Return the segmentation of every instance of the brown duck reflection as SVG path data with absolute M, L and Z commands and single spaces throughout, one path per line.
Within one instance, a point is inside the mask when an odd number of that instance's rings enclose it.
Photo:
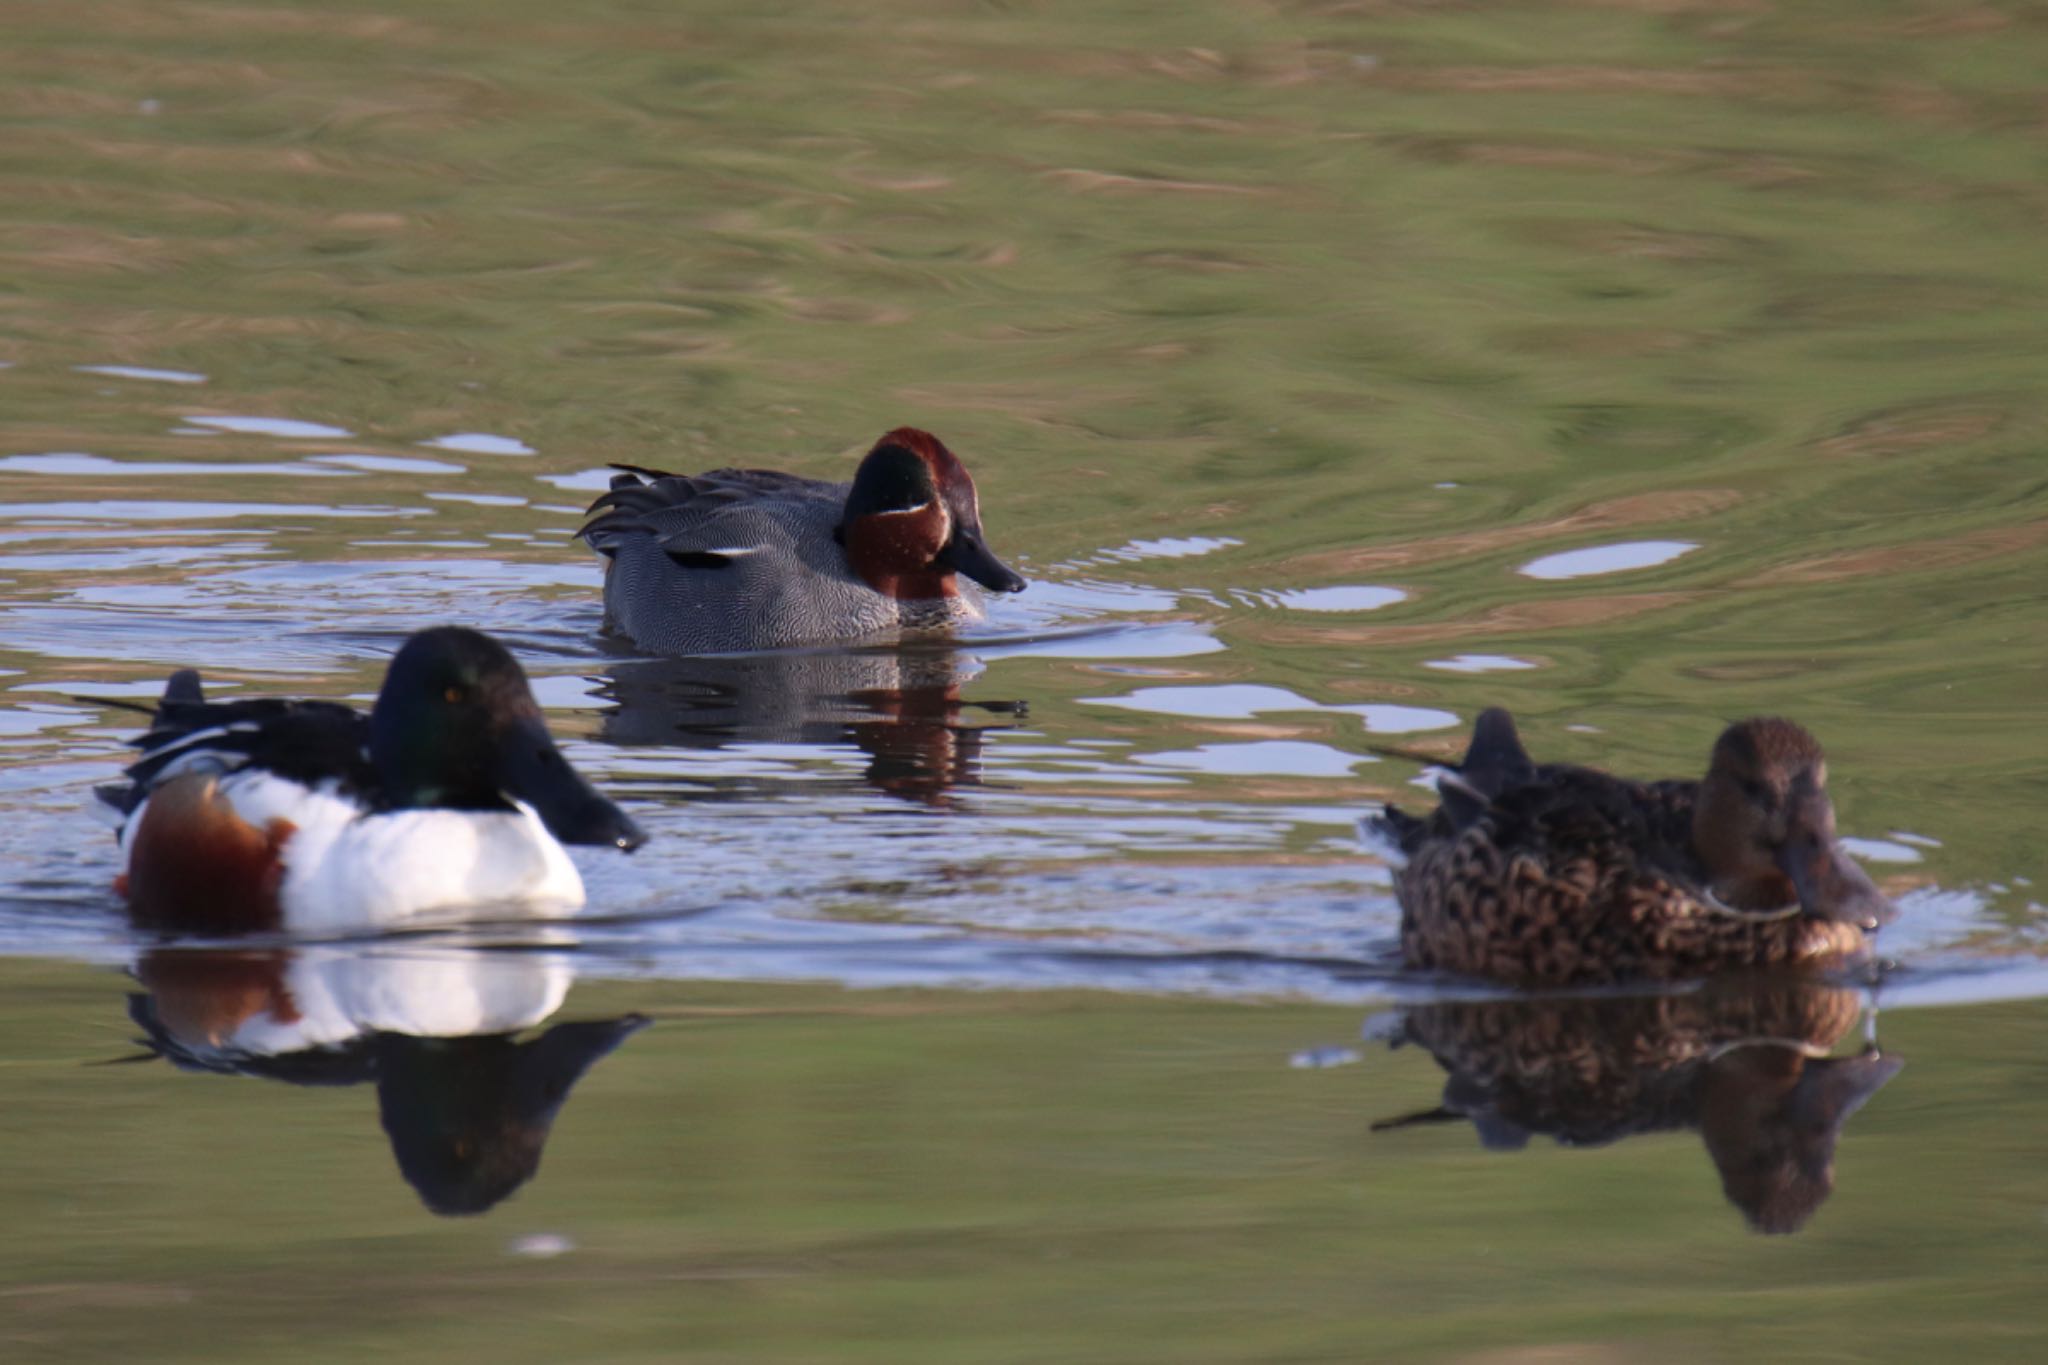
M 743 743 L 854 744 L 870 757 L 864 781 L 891 796 L 935 806 L 950 805 L 952 790 L 981 783 L 982 730 L 1011 726 L 1026 709 L 1022 701 L 963 702 L 959 689 L 980 672 L 980 662 L 949 647 L 926 645 L 884 650 L 838 650 L 636 660 L 610 666 L 602 693 L 616 705 L 604 718 L 601 738 L 620 746 L 667 745 L 714 748 Z
M 1439 1108 L 1374 1124 L 1375 1132 L 1421 1123 L 1467 1119 L 1488 1149 L 1518 1150 L 1540 1132 L 1567 1146 L 1599 1146 L 1641 1133 L 1691 1129 L 1699 1131 L 1729 1199 L 1762 1233 L 1796 1233 L 1833 1192 L 1835 1146 L 1845 1121 L 1900 1070 L 1903 1060 L 1869 1047 L 1853 1056 L 1826 1055 L 1855 1028 L 1863 1009 L 1859 991 L 1786 981 L 1747 987 L 1727 982 L 1690 994 L 1491 1000 L 1426 1005 L 1406 1011 L 1395 1045 L 1412 1042 L 1426 1048 L 1449 1073 Z
M 324 948 L 287 950 L 151 949 L 133 968 L 143 991 L 129 995 L 129 1014 L 151 1052 L 186 1070 L 250 1076 L 305 1086 L 375 1085 L 380 1117 L 402 1175 L 432 1212 L 444 1215 L 483 1213 L 533 1177 L 557 1115 L 585 1071 L 649 1021 L 638 1015 L 559 1023 L 528 1039 L 517 1036 L 556 1012 L 573 975 L 557 956 L 539 953 L 449 948 Z

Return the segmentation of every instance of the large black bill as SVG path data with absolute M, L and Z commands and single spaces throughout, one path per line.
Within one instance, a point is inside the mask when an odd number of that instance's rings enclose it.
M 646 842 L 647 835 L 612 802 L 595 791 L 558 751 L 538 714 L 515 722 L 500 738 L 499 779 L 503 792 L 528 804 L 557 839 L 566 844 L 612 846 L 629 852 Z
M 990 550 L 978 529 L 957 527 L 951 540 L 937 557 L 937 562 L 951 568 L 991 591 L 1009 593 L 1022 592 L 1027 585 L 1027 581 L 1002 563 Z
M 1858 1055 L 1809 1061 L 1787 1104 L 1788 1115 L 1796 1127 L 1807 1132 L 1834 1132 L 1904 1066 L 1904 1059 L 1894 1054 L 1882 1054 L 1873 1048 Z
M 1780 859 L 1782 869 L 1792 881 L 1804 911 L 1817 917 L 1853 923 L 1870 932 L 1897 919 L 1897 908 L 1877 888 L 1864 871 L 1837 844 L 1815 841 L 1786 849 Z

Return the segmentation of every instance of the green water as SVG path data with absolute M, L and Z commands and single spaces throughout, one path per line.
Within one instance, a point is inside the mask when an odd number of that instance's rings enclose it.
M 118 982 L 10 965 L 9 1106 L 0 1146 L 11 1224 L 25 1231 L 2 1257 L 11 1358 L 225 1360 L 396 1358 L 986 1361 L 1488 1359 L 1517 1348 L 1587 1359 L 2031 1359 L 2042 1323 L 2038 1291 L 2048 1183 L 2038 1159 L 2039 1004 L 1892 1015 L 1883 1030 L 1907 1068 L 1854 1122 L 1837 1155 L 1837 1192 L 1799 1238 L 1760 1239 L 1726 1203 L 1697 1137 L 1677 1132 L 1579 1152 L 1538 1140 L 1519 1155 L 1482 1152 L 1467 1127 L 1370 1133 L 1371 1122 L 1436 1101 L 1443 1077 L 1425 1053 L 1372 1051 L 1352 1069 L 1291 1069 L 1292 1049 L 1356 1035 L 1356 1010 L 1063 994 L 850 993 L 792 988 L 606 985 L 575 994 L 566 1016 L 646 1011 L 656 1020 L 584 1079 L 529 1187 L 485 1219 L 434 1221 L 398 1177 L 368 1094 L 83 1064 L 123 1055 Z M 536 1233 L 571 1244 L 552 1260 L 509 1254 Z
M 320 1359 L 1062 1361 L 2031 1358 L 2042 1323 L 2037 1078 L 2048 631 L 2048 316 L 2042 14 L 2020 3 L 1083 4 L 95 4 L 0 4 L 0 1073 L 1 1353 L 12 1359 Z M 656 835 L 639 856 L 584 864 L 597 912 L 542 1020 L 654 1017 L 576 1083 L 533 1178 L 482 1218 L 436 1220 L 398 1173 L 371 1091 L 88 1065 L 132 1052 L 112 846 L 83 813 L 134 722 L 76 697 L 149 696 L 179 664 L 246 689 L 363 697 L 404 632 L 445 619 L 485 625 L 521 650 L 572 753 Z M 1369 1131 L 1442 1098 L 1438 1064 L 1357 1037 L 1389 995 L 1386 872 L 1348 828 L 1377 799 L 1427 800 L 1376 746 L 1438 749 L 1484 705 L 1513 706 L 1537 754 L 1654 775 L 1693 773 L 1726 719 L 1783 711 L 1823 738 L 1842 826 L 1907 913 L 1891 931 L 1882 1042 L 1909 1065 L 1841 1129 L 1834 1195 L 1794 1238 L 1750 1232 L 1692 1132 L 1659 1132 L 1598 1151 L 1482 1152 L 1470 1124 Z M 602 464 L 769 464 L 837 478 L 883 429 L 933 428 L 974 470 L 992 545 L 1035 582 L 942 666 L 942 714 L 827 715 L 802 678 L 750 675 L 740 723 L 679 729 L 668 696 L 598 647 L 597 569 L 568 542 Z M 1523 573 L 1551 555 L 1651 542 L 1669 558 L 1580 577 Z M 1289 1067 L 1315 1048 L 1356 1049 L 1352 1066 Z M 224 432 L 220 416 L 321 424 Z

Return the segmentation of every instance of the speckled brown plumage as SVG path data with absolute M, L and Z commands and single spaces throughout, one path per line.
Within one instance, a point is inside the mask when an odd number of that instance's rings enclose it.
M 1760 1231 L 1790 1232 L 1802 1225 L 1833 1189 L 1833 1153 L 1843 1121 L 1900 1069 L 1900 1059 L 1870 1050 L 1851 1057 L 1825 1057 L 1856 1025 L 1863 1002 L 1854 990 L 1782 980 L 1724 984 L 1685 994 L 1496 1000 L 1428 1005 L 1406 1011 L 1398 1040 L 1426 1047 L 1448 1074 L 1440 1109 L 1374 1125 L 1382 1129 L 1447 1118 L 1470 1119 L 1488 1147 L 1513 1150 L 1540 1132 L 1567 1146 L 1599 1146 L 1646 1132 L 1698 1129 L 1731 1200 Z
M 1408 857 L 1394 880 L 1402 910 L 1401 945 L 1408 966 L 1524 985 L 1560 986 L 1695 977 L 1740 968 L 1820 969 L 1844 966 L 1867 952 L 1867 936 L 1857 923 L 1800 910 L 1791 883 L 1769 866 L 1754 881 L 1757 899 L 1736 910 L 1708 898 L 1705 888 L 1723 884 L 1696 848 L 1701 781 L 1633 782 L 1589 769 L 1530 762 L 1505 711 L 1489 711 L 1476 728 L 1471 753 L 1443 786 L 1444 804 L 1421 820 L 1389 808 L 1376 824 Z M 1737 744 L 1750 744 L 1746 760 L 1785 768 L 1783 802 L 1824 800 L 1798 784 L 1822 781 L 1817 744 L 1789 722 L 1748 722 Z M 1804 824 L 1784 840 L 1807 837 Z M 1828 809 L 1826 836 L 1832 842 L 1832 809 Z

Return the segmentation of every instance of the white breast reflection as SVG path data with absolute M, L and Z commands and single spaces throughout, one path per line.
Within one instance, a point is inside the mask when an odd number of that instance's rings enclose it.
M 490 948 L 416 942 L 250 949 L 150 948 L 132 968 L 141 990 L 129 996 L 129 1013 L 149 1054 L 189 1071 L 257 1077 L 299 1086 L 375 1085 L 379 1118 L 401 1173 L 431 1211 L 446 1215 L 485 1213 L 533 1177 L 561 1106 L 588 1069 L 649 1021 L 638 1015 L 560 1022 L 531 1034 L 561 1007 L 575 976 L 570 955 L 545 949 L 561 932 L 538 929 L 533 942 Z

